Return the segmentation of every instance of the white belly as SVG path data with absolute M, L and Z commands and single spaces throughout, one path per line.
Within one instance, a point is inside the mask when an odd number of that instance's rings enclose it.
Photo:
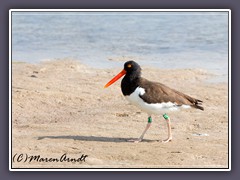
M 125 97 L 129 102 L 138 107 L 142 110 L 146 112 L 150 115 L 153 114 L 160 114 L 164 113 L 168 111 L 175 111 L 179 110 L 180 107 L 185 108 L 190 108 L 190 106 L 188 105 L 177 106 L 177 104 L 176 103 L 168 102 L 158 103 L 154 103 L 150 104 L 143 101 L 139 96 L 139 95 L 143 95 L 145 92 L 145 90 L 143 88 L 139 87 L 129 96 L 125 96 Z

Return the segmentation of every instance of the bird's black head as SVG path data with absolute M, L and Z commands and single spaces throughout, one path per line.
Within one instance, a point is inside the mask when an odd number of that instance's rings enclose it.
M 141 68 L 139 64 L 138 64 L 134 61 L 127 61 L 124 65 L 124 69 L 126 72 L 126 76 L 130 76 L 131 78 L 140 77 L 141 73 Z
M 131 82 L 136 81 L 141 75 L 141 69 L 140 67 L 136 62 L 132 61 L 127 61 L 124 65 L 124 69 L 118 74 L 107 83 L 104 87 L 105 88 L 106 88 L 115 82 L 120 78 L 123 76 L 124 76 L 123 81 L 127 82 L 125 81 Z

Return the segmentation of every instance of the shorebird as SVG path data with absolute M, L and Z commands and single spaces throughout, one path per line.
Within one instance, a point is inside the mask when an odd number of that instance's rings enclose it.
M 203 110 L 205 109 L 202 106 L 202 101 L 189 96 L 183 93 L 173 89 L 161 83 L 155 82 L 150 81 L 142 77 L 141 76 L 141 67 L 134 61 L 127 61 L 124 65 L 124 69 L 112 79 L 103 87 L 106 88 L 123 76 L 124 76 L 121 82 L 121 89 L 123 94 L 128 101 L 132 104 L 140 108 L 140 109 L 148 114 L 148 121 L 146 126 L 140 137 L 136 139 L 128 140 L 136 143 L 142 141 L 145 134 L 151 125 L 152 119 L 152 114 L 162 114 L 167 123 L 168 131 L 168 138 L 161 142 L 168 142 L 172 140 L 170 117 L 166 113 L 166 112 L 189 108 L 193 108 Z

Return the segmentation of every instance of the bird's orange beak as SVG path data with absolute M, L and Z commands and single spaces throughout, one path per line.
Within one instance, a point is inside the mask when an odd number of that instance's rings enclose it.
M 126 74 L 126 72 L 124 69 L 112 79 L 103 87 L 106 88 L 115 82 L 124 75 Z

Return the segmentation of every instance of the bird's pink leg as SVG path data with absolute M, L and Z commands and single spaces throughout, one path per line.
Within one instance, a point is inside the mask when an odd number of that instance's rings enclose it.
M 150 127 L 151 125 L 152 120 L 150 116 L 148 118 L 148 122 L 146 126 L 146 127 L 141 135 L 138 139 L 133 139 L 127 140 L 130 142 L 132 142 L 137 143 L 142 141 L 145 134 Z
M 172 136 L 171 129 L 170 117 L 165 114 L 163 116 L 165 119 L 167 123 L 168 131 L 168 138 L 162 141 L 164 143 L 166 143 L 172 140 Z

